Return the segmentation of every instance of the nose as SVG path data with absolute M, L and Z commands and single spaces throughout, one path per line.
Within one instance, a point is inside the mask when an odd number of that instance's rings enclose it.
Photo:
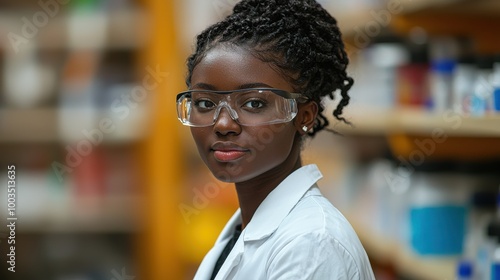
M 230 106 L 223 106 L 219 109 L 214 125 L 214 131 L 219 134 L 226 135 L 231 133 L 238 134 L 241 132 L 241 128 L 240 124 L 236 121 L 237 117 L 231 110 Z

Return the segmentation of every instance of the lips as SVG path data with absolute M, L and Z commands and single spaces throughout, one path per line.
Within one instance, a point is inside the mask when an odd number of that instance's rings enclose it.
M 216 142 L 211 146 L 211 150 L 214 152 L 214 156 L 217 161 L 224 162 L 229 162 L 237 160 L 246 155 L 249 151 L 249 150 L 242 147 L 231 142 Z

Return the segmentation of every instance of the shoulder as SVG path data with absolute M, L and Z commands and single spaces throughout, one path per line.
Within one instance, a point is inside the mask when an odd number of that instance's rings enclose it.
M 350 241 L 351 238 L 359 241 L 354 230 L 348 221 L 340 211 L 331 204 L 329 200 L 324 197 L 315 185 L 303 196 L 283 221 L 278 230 L 293 235 L 299 235 L 311 233 L 315 233 L 328 236 L 334 239 Z
M 361 277 L 371 272 L 368 258 L 354 230 L 345 217 L 326 198 L 322 196 L 317 187 L 313 187 L 298 203 L 280 225 L 273 237 L 275 241 L 272 252 L 270 270 L 281 270 L 285 262 L 292 266 L 306 270 L 322 271 L 330 275 L 344 275 L 338 279 L 370 279 Z
M 278 250 L 274 251 L 267 265 L 267 279 L 298 279 L 299 275 L 303 279 L 336 279 L 361 279 L 362 269 L 357 261 L 355 256 L 348 250 L 336 239 L 329 235 L 319 232 L 310 232 L 295 237 L 285 244 Z

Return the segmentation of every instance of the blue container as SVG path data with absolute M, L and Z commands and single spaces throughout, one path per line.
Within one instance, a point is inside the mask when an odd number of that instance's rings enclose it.
M 474 272 L 473 264 L 471 261 L 467 260 L 463 260 L 458 263 L 457 272 L 457 276 L 456 280 L 473 280 Z
M 455 205 L 441 205 L 437 206 L 426 206 L 414 207 L 410 209 L 411 237 L 411 245 L 416 252 L 422 255 L 435 255 L 439 256 L 460 255 L 463 250 L 463 244 L 466 228 L 466 217 L 467 211 L 465 206 Z
M 491 266 L 491 280 L 500 280 L 500 264 L 496 263 L 493 263 Z
M 493 98 L 494 102 L 494 106 L 493 107 L 495 112 L 500 112 L 500 88 L 495 88 L 494 91 Z

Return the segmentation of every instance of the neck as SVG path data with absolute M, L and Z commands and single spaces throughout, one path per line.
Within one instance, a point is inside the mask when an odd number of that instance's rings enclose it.
M 249 223 L 257 209 L 265 198 L 289 175 L 301 167 L 300 149 L 292 149 L 296 152 L 291 153 L 289 158 L 285 160 L 285 162 L 266 172 L 248 181 L 235 183 L 242 219 L 242 229 Z

